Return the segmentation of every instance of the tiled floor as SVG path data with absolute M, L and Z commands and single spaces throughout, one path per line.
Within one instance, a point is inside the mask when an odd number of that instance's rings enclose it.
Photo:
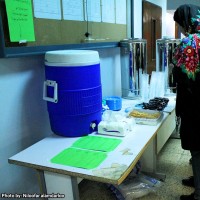
M 180 143 L 180 139 L 174 139 L 170 138 L 163 148 L 159 154 L 158 158 L 157 167 L 158 172 L 162 172 L 162 173 L 166 174 L 166 179 L 162 184 L 157 190 L 152 192 L 145 196 L 138 199 L 139 200 L 178 200 L 180 195 L 185 194 L 189 194 L 193 192 L 193 188 L 188 187 L 181 185 L 181 179 L 192 175 L 191 166 L 189 163 L 190 155 L 189 151 L 182 150 Z M 80 200 L 115 200 L 116 198 L 114 194 L 109 190 L 105 184 L 89 181 L 84 180 L 79 184 Z

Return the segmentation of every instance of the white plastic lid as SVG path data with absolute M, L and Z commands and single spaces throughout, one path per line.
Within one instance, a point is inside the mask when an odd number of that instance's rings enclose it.
M 100 62 L 99 57 L 99 55 L 97 51 L 89 50 L 59 50 L 57 51 L 50 51 L 46 52 L 45 57 L 45 64 L 49 66 L 81 66 L 97 64 Z

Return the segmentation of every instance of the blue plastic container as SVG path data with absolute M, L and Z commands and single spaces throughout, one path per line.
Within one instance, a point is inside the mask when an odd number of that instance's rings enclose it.
M 67 137 L 78 137 L 87 135 L 97 130 L 97 124 L 101 121 L 102 113 L 102 90 L 100 72 L 100 65 L 98 51 L 80 50 L 64 50 L 62 51 L 50 51 L 45 54 L 45 70 L 46 80 L 44 83 L 43 99 L 47 101 L 47 105 L 51 128 L 55 134 Z
M 109 108 L 110 110 L 117 111 L 121 110 L 122 106 L 122 98 L 117 96 L 108 96 L 110 97 L 105 97 L 106 104 Z

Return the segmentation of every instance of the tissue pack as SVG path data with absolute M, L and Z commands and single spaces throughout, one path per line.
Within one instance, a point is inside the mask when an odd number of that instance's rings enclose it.
M 110 135 L 117 136 L 121 136 L 121 137 L 126 135 L 127 134 L 131 131 L 132 131 L 133 127 L 133 121 L 131 119 L 127 118 L 125 119 L 124 119 L 120 121 L 101 121 L 98 125 L 98 132 L 99 134 Z

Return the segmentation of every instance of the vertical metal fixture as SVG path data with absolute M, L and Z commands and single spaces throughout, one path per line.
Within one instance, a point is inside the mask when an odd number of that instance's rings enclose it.
M 157 39 L 156 42 L 156 71 L 165 73 L 165 95 L 171 95 L 176 93 L 176 87 L 173 80 L 173 67 L 174 67 L 172 63 L 173 54 L 174 50 L 179 43 L 180 43 L 180 39 Z
M 147 49 L 147 40 L 143 39 L 125 39 L 120 42 L 121 66 L 121 70 L 122 90 L 122 96 L 123 98 L 134 99 L 141 97 L 140 88 L 140 75 L 147 72 L 147 57 L 146 53 Z

